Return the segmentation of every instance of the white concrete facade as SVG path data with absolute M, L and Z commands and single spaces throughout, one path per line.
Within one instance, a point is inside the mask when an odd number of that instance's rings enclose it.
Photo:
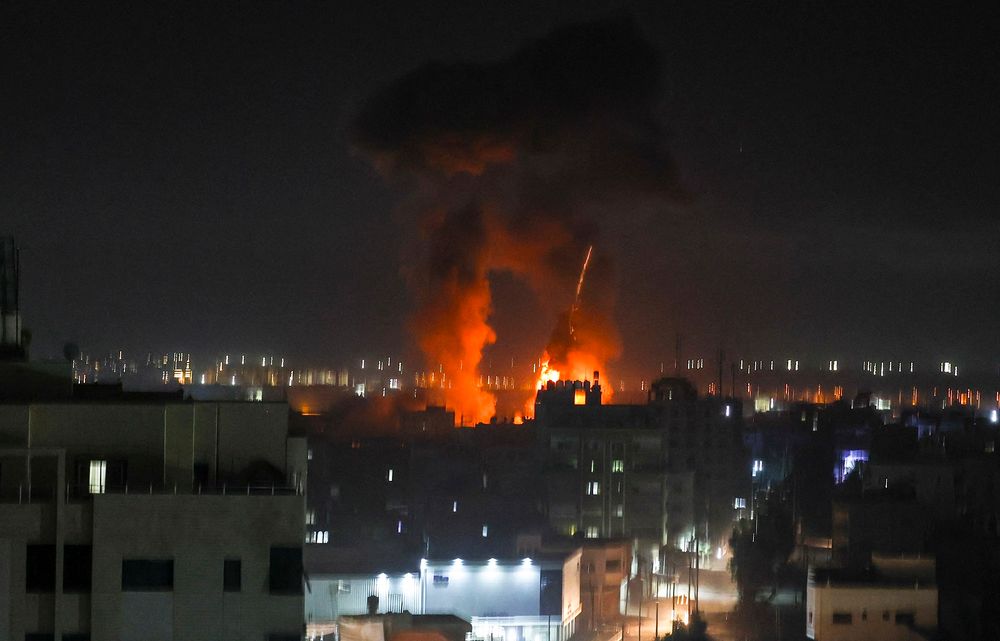
M 0 405 L 0 641 L 21 641 L 31 634 L 96 641 L 167 640 L 248 640 L 300 638 L 303 630 L 301 568 L 292 590 L 274 589 L 275 559 L 301 557 L 304 535 L 304 479 L 306 460 L 304 444 L 287 436 L 287 407 L 282 404 L 65 402 L 61 403 Z M 286 479 L 266 487 L 228 484 L 229 475 L 261 465 L 262 460 Z M 106 477 L 95 483 L 89 470 L 91 461 L 116 461 L 127 471 L 127 482 L 115 487 Z M 150 563 L 166 572 L 157 586 L 132 583 L 133 569 Z M 88 562 L 71 567 L 74 554 L 84 554 Z M 53 561 L 40 573 L 38 559 Z M 41 574 L 44 585 L 31 584 Z
M 541 561 L 533 559 L 472 561 L 458 559 L 447 561 L 421 561 L 421 567 L 413 572 L 363 576 L 346 574 L 309 577 L 310 590 L 306 597 L 306 617 L 311 634 L 318 636 L 332 629 L 331 623 L 338 617 L 365 614 L 369 595 L 379 596 L 379 613 L 408 611 L 414 614 L 452 614 L 470 622 L 474 636 L 495 641 L 565 641 L 575 632 L 582 607 L 580 586 L 581 550 L 577 548 L 560 561 Z
M 806 614 L 806 636 L 817 641 L 862 641 L 874 639 L 881 641 L 922 641 L 927 638 L 923 632 L 937 628 L 938 591 L 934 585 L 915 582 L 907 585 L 896 584 L 857 584 L 841 583 L 817 584 L 810 582 L 807 591 Z

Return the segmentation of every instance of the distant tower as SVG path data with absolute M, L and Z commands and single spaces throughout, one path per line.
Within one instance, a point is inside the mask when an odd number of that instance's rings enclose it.
M 0 358 L 24 358 L 20 320 L 19 303 L 19 251 L 14 242 L 13 237 L 0 237 Z

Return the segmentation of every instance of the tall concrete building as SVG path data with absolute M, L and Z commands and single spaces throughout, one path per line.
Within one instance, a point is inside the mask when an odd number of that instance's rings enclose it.
M 596 538 L 625 537 L 635 542 L 634 551 L 640 565 L 647 564 L 657 572 L 662 548 L 698 549 L 706 562 L 719 559 L 731 533 L 733 522 L 745 507 L 750 491 L 750 468 L 742 444 L 742 406 L 738 400 L 715 397 L 700 398 L 687 380 L 666 378 L 652 384 L 646 405 L 601 405 L 601 384 L 577 381 L 550 383 L 536 395 L 536 422 L 539 446 L 543 453 L 550 524 L 558 533 Z
M 304 538 L 305 441 L 288 433 L 288 407 L 283 403 L 194 403 L 175 396 L 112 393 L 85 400 L 78 386 L 75 396 L 38 401 L 25 397 L 0 401 L 0 641 L 59 639 L 66 641 L 299 640 L 303 632 L 302 550 Z

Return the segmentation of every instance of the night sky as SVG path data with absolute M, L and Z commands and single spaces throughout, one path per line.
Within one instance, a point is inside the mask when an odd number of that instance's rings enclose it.
M 846 10 L 837 3 L 549 3 L 247 2 L 200 8 L 185 3 L 95 8 L 66 3 L 5 4 L 0 11 L 0 64 L 3 68 L 0 139 L 0 234 L 14 233 L 22 247 L 22 311 L 37 358 L 58 354 L 67 339 L 92 349 L 274 352 L 301 362 L 334 364 L 368 353 L 414 353 L 406 325 L 414 302 L 402 275 L 414 224 L 398 214 L 403 195 L 352 144 L 352 125 L 368 98 L 399 77 L 431 61 L 480 63 L 501 60 L 558 27 L 599 18 L 630 19 L 661 57 L 657 113 L 686 198 L 667 207 L 651 206 L 605 222 L 599 241 L 614 260 L 617 319 L 624 349 L 622 373 L 639 373 L 672 358 L 677 331 L 692 353 L 722 346 L 748 356 L 955 361 L 974 367 L 1000 362 L 1000 250 L 1000 131 L 996 106 L 1000 59 L 994 23 L 970 8 L 920 13 L 908 4 Z M 551 332 L 556 314 L 515 276 L 494 277 L 495 357 L 535 358 Z

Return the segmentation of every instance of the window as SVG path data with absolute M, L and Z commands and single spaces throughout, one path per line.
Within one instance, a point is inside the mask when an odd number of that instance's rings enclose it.
M 458 507 L 458 501 L 453 501 L 452 504 L 452 510 L 450 510 L 454 513 L 457 513 Z
M 388 482 L 392 482 L 394 477 L 394 470 L 390 467 L 387 472 L 387 480 Z
M 624 465 L 623 460 L 619 459 L 612 460 L 611 469 L 612 473 L 622 473 L 624 470 Z
M 734 509 L 746 509 L 746 499 L 744 498 L 738 497 L 734 499 Z
M 63 633 L 61 637 L 62 641 L 90 641 L 90 633 Z
M 586 494 L 590 496 L 596 496 L 600 494 L 600 483 L 596 481 L 591 481 L 587 483 Z
M 595 473 L 596 469 L 596 460 L 592 459 L 591 458 L 590 465 L 590 471 L 591 473 Z
M 762 473 L 764 468 L 764 464 L 763 460 L 756 459 L 753 461 L 752 476 L 755 477 Z
M 488 526 L 487 524 L 483 524 L 482 529 L 482 537 L 486 538 L 488 535 Z
M 88 545 L 65 545 L 64 551 L 63 591 L 67 593 L 85 593 L 91 591 L 92 558 L 92 547 Z
M 32 593 L 55 592 L 56 549 L 54 545 L 40 544 L 42 545 L 26 545 L 26 561 L 25 592 Z
M 306 525 L 314 525 L 316 518 L 315 510 L 306 510 Z
M 888 610 L 883 610 L 882 615 L 882 620 L 885 621 L 889 621 L 890 619 L 890 611 Z
M 303 568 L 301 547 L 270 547 L 269 577 L 269 589 L 272 594 L 302 594 L 302 578 Z
M 223 588 L 225 592 L 241 592 L 241 559 L 224 559 Z
M 24 641 L 54 641 L 54 634 L 50 632 L 48 633 L 38 632 L 33 633 L 25 633 Z
M 107 460 L 91 460 L 89 465 L 88 490 L 90 494 L 100 494 L 105 492 L 107 469 Z
M 122 560 L 122 591 L 169 591 L 173 589 L 173 560 Z
M 623 506 L 622 504 L 618 504 L 615 508 L 615 516 L 619 518 L 623 518 Z
M 839 612 L 834 612 L 832 616 L 832 623 L 836 625 L 852 625 L 852 614 L 848 612 L 849 613 Z
M 585 534 L 586 538 L 599 538 L 599 528 L 596 526 L 587 526 Z
M 606 562 L 605 569 L 606 572 L 619 572 L 621 569 L 621 560 L 617 559 L 613 560 L 609 560 Z
M 911 626 L 915 625 L 915 612 L 903 612 L 897 611 L 895 614 L 894 621 L 896 625 L 906 625 Z

